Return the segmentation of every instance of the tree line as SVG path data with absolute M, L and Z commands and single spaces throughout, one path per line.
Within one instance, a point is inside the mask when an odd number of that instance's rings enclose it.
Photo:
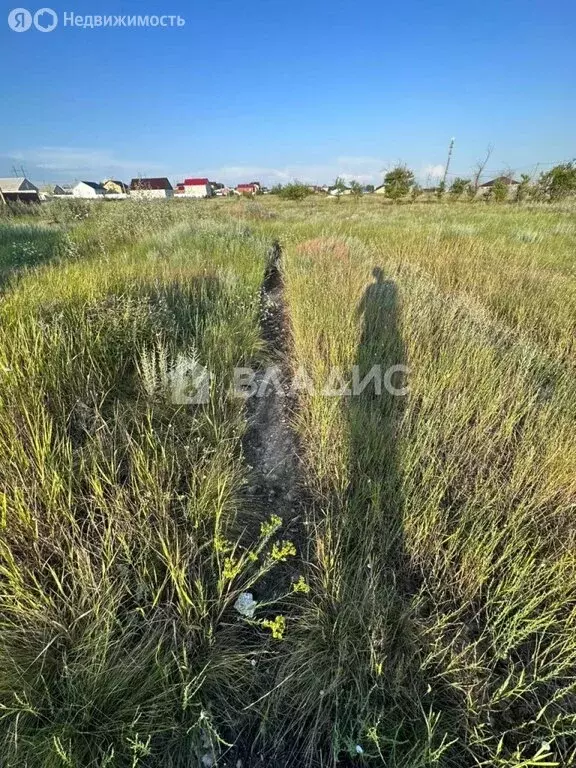
M 519 182 L 512 185 L 508 182 L 512 175 L 510 171 L 504 172 L 496 178 L 482 198 L 496 202 L 503 202 L 510 199 L 520 202 L 529 200 L 555 202 L 576 193 L 576 159 L 556 165 L 547 171 L 541 173 L 534 181 L 530 175 L 522 173 Z M 417 183 L 414 171 L 404 164 L 399 164 L 384 175 L 383 185 L 385 197 L 395 201 L 410 199 L 415 200 L 426 191 L 431 192 L 439 199 L 458 200 L 473 200 L 477 198 L 484 164 L 479 162 L 476 173 L 470 178 L 457 176 L 448 186 L 443 180 L 431 190 L 425 190 Z M 288 200 L 301 200 L 314 193 L 314 188 L 300 181 L 295 181 L 285 185 L 276 185 L 270 192 Z M 330 190 L 338 199 L 346 192 L 357 197 L 366 192 L 374 192 L 374 185 L 363 186 L 357 181 L 352 181 L 347 184 L 342 177 L 337 177 Z M 515 190 L 513 196 L 509 195 L 511 189 Z

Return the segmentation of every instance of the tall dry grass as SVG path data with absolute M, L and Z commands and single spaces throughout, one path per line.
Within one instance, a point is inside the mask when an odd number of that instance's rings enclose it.
M 398 768 L 565 765 L 575 762 L 575 728 L 574 417 L 574 220 L 569 206 L 383 205 L 377 200 L 313 200 L 297 204 L 265 199 L 256 206 L 234 201 L 48 207 L 32 223 L 11 219 L 0 226 L 0 269 L 5 270 L 0 315 L 0 735 L 5 766 L 143 767 L 274 762 L 290 765 L 372 764 Z M 301 391 L 293 423 L 300 436 L 306 479 L 308 538 L 299 554 L 305 570 L 294 594 L 266 604 L 274 567 L 287 555 L 272 507 L 264 509 L 245 492 L 251 476 L 241 453 L 247 415 L 230 390 L 231 368 L 264 359 L 257 313 L 266 247 L 277 236 L 285 248 L 286 297 L 293 332 L 294 369 L 304 368 L 321 390 L 331 371 L 403 363 L 409 368 L 407 396 L 330 397 Z M 208 402 L 198 407 L 172 403 L 169 375 L 180 355 L 205 365 L 215 374 Z M 259 595 L 255 616 L 240 618 L 234 602 L 246 590 Z
M 311 760 L 321 752 L 334 757 L 361 747 L 365 758 L 390 766 L 468 765 L 569 765 L 574 759 L 574 597 L 574 513 L 576 453 L 573 438 L 576 392 L 573 381 L 574 278 L 567 268 L 573 233 L 567 220 L 565 229 L 543 230 L 530 257 L 510 237 L 511 222 L 525 228 L 529 212 L 505 210 L 500 233 L 491 228 L 485 240 L 477 228 L 480 215 L 461 209 L 459 226 L 434 219 L 443 209 L 413 220 L 410 210 L 395 213 L 379 228 L 371 221 L 335 226 L 344 235 L 309 239 L 289 246 L 286 269 L 289 302 L 297 365 L 308 369 L 320 388 L 331 366 L 349 372 L 354 364 L 405 363 L 410 368 L 408 398 L 333 398 L 303 394 L 297 424 L 303 441 L 316 508 L 309 579 L 314 588 L 282 665 L 281 678 L 287 681 L 273 698 L 286 723 L 286 734 Z M 380 321 L 367 332 L 366 303 L 359 314 L 372 267 L 383 268 L 388 289 L 382 295 Z M 551 241 L 561 231 L 556 254 L 539 244 Z

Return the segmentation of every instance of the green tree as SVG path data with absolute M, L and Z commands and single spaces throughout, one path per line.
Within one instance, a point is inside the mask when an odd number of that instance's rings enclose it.
M 386 174 L 384 178 L 384 185 L 387 197 L 393 200 L 397 200 L 408 195 L 414 183 L 414 173 L 405 165 L 399 165 Z
M 521 179 L 517 187 L 516 196 L 516 201 L 521 202 L 525 200 L 528 196 L 530 189 L 530 178 L 529 174 L 521 173 Z
M 358 181 L 354 180 L 350 182 L 351 194 L 357 199 L 359 199 L 363 193 L 363 190 L 361 185 Z
M 500 203 L 506 201 L 508 196 L 509 186 L 505 180 L 502 176 L 496 179 L 491 189 L 491 193 L 490 197 L 494 200 L 494 202 Z
M 332 187 L 332 191 L 335 192 L 338 202 L 340 201 L 340 198 L 347 188 L 345 181 L 342 177 L 338 176 L 335 181 Z
M 301 201 L 312 193 L 308 186 L 296 180 L 293 182 L 286 185 L 280 189 L 278 193 L 282 199 L 296 201 Z
M 435 194 L 438 199 L 442 199 L 445 193 L 446 189 L 446 183 L 443 179 L 438 185 L 435 190 Z
M 372 184 L 369 184 L 365 186 L 365 192 L 368 193 L 373 193 L 375 188 L 376 187 Z
M 455 178 L 450 187 L 449 193 L 452 199 L 457 199 L 466 193 L 469 188 L 471 183 L 469 179 L 467 179 L 460 177 Z
M 538 186 L 545 197 L 551 201 L 559 200 L 571 194 L 576 193 L 576 159 L 572 161 L 557 165 L 545 173 L 542 173 L 538 182 Z

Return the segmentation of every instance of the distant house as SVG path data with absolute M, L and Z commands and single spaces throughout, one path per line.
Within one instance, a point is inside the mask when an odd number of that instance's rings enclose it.
M 378 185 L 374 190 L 374 194 L 384 195 L 386 192 L 385 186 L 383 185 Z
M 508 196 L 513 196 L 515 187 L 520 183 L 511 177 L 512 176 L 501 175 L 480 185 L 478 189 L 478 195 L 484 195 L 489 194 L 492 188 L 498 183 L 504 184 L 508 189 Z
M 144 199 L 165 199 L 174 197 L 174 190 L 167 177 L 160 178 L 140 178 L 132 179 L 130 186 L 131 197 Z
M 242 195 L 256 195 L 259 191 L 260 193 L 261 185 L 259 182 L 249 182 L 251 183 L 238 184 L 235 190 L 237 194 Z
M 22 177 L 0 178 L 0 204 L 4 199 L 4 202 L 24 202 L 28 203 L 40 201 L 39 193 L 39 189 L 27 179 Z
M 106 192 L 105 188 L 99 183 L 87 181 L 81 181 L 73 187 L 72 193 L 74 197 L 88 199 L 103 198 Z
M 331 187 L 329 190 L 329 194 L 332 196 L 351 195 L 352 191 L 350 187 L 345 187 L 341 189 L 335 187 Z
M 68 185 L 55 185 L 50 191 L 51 196 L 71 196 L 73 193 L 72 188 Z
M 189 178 L 184 180 L 184 191 L 186 196 L 198 198 L 204 198 L 213 196 L 214 191 L 208 178 Z
M 488 188 L 492 187 L 497 183 L 502 183 L 507 186 L 520 184 L 520 183 L 509 176 L 502 175 L 480 185 L 480 188 Z
M 124 195 L 129 193 L 129 186 L 121 181 L 110 179 L 105 180 L 101 183 L 107 193 Z

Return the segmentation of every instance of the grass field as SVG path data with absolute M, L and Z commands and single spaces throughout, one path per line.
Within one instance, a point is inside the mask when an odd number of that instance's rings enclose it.
M 576 383 L 576 219 L 574 205 L 455 203 L 391 205 L 374 197 L 358 201 L 312 198 L 292 204 L 268 199 L 46 206 L 40 214 L 0 220 L 0 763 L 8 768 L 151 768 L 367 765 L 407 768 L 568 766 L 576 763 Z M 264 368 L 274 356 L 262 335 L 262 288 L 269 246 L 281 242 L 287 370 L 304 371 L 312 384 L 285 405 L 299 460 L 294 519 L 280 519 L 273 501 L 254 488 L 254 471 L 245 455 L 250 411 L 232 388 L 233 367 Z M 373 366 L 405 365 L 406 395 L 325 396 L 321 389 L 332 372 L 367 371 Z M 213 372 L 208 403 L 174 404 L 169 382 L 179 360 L 195 361 Z M 258 602 L 252 615 L 240 615 L 237 599 L 249 591 Z

